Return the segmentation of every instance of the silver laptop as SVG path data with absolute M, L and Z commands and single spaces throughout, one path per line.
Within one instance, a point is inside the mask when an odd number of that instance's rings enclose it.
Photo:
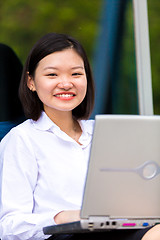
M 105 231 L 111 229 L 139 229 L 151 226 L 160 222 L 160 116 L 119 115 L 97 115 L 95 118 L 95 124 L 87 176 L 86 181 L 81 212 L 81 220 L 77 222 L 44 227 L 43 230 L 45 234 L 68 233 L 94 231 Z

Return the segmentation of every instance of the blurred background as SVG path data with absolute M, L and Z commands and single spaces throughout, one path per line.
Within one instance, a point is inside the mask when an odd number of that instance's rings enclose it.
M 23 65 L 30 49 L 33 45 L 40 37 L 49 32 L 66 33 L 78 39 L 84 47 L 89 57 L 94 74 L 94 78 L 96 83 L 96 87 L 102 94 L 96 94 L 96 105 L 92 117 L 98 113 L 134 114 L 138 114 L 137 86 L 136 71 L 135 50 L 132 0 L 47 0 L 4 0 L 0 0 L 0 43 L 7 45 L 13 50 L 21 64 Z M 155 114 L 160 114 L 160 84 L 159 80 L 160 68 L 160 53 L 159 49 L 160 33 L 160 0 L 148 0 L 149 31 L 150 37 L 151 62 L 152 72 L 153 95 L 154 111 Z M 0 102 L 0 121 L 10 121 L 1 113 L 7 111 L 4 105 L 4 101 L 1 97 Z M 19 77 L 15 80 L 15 74 L 12 68 L 14 63 L 9 62 L 7 71 L 10 72 L 10 82 L 19 81 Z M 4 84 L 1 77 L 0 82 L 1 94 L 5 95 Z M 16 108 L 15 104 L 12 108 Z

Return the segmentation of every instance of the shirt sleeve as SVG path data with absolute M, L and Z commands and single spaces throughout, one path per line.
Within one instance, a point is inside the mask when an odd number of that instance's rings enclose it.
M 42 229 L 45 226 L 54 224 L 53 216 L 57 214 L 57 212 L 46 213 L 42 214 L 33 214 L 34 204 L 34 192 L 38 176 L 38 168 L 36 160 L 34 154 L 34 150 L 31 143 L 29 139 L 20 132 L 13 129 L 2 141 L 0 144 L 0 173 L 1 175 L 0 182 L 0 237 L 4 240 L 28 240 L 30 239 L 35 240 L 39 240 L 44 239 L 50 237 L 44 235 Z

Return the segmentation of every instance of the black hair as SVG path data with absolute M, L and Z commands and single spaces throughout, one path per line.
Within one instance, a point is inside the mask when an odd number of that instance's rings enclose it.
M 94 101 L 94 83 L 91 68 L 87 56 L 83 47 L 77 40 L 72 37 L 65 34 L 49 33 L 44 36 L 34 45 L 29 54 L 24 67 L 19 88 L 19 94 L 20 98 L 26 117 L 37 121 L 40 116 L 43 109 L 43 104 L 39 98 L 36 92 L 31 92 L 27 85 L 28 75 L 32 76 L 34 78 L 35 71 L 38 65 L 39 61 L 49 54 L 66 49 L 71 48 L 75 50 L 83 60 L 87 79 L 87 90 L 86 95 L 83 101 L 74 109 L 72 111 L 73 116 L 77 119 L 88 119 L 93 109 Z

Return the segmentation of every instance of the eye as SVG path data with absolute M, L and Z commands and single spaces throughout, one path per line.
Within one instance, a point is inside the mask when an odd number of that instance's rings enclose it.
M 54 77 L 58 75 L 55 73 L 51 73 L 47 74 L 47 76 L 51 76 Z
M 73 73 L 72 76 L 79 76 L 83 74 L 81 73 L 76 72 L 78 73 Z

